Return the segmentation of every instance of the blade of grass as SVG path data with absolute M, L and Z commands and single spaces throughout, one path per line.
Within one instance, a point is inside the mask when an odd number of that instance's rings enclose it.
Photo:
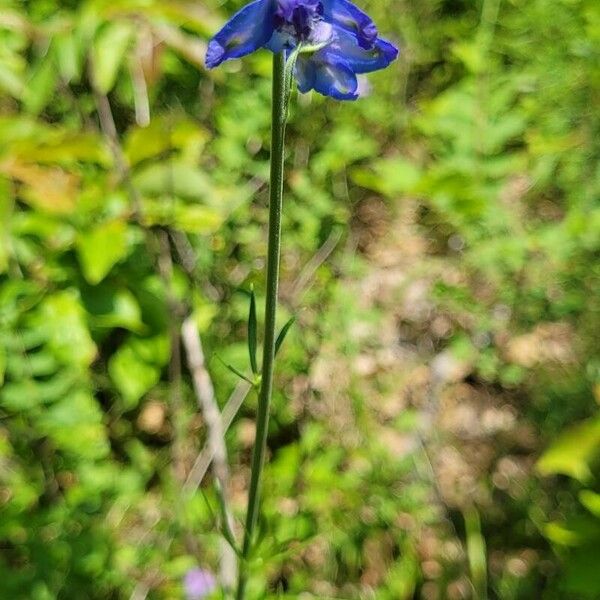
M 487 562 L 485 541 L 481 531 L 481 525 L 479 513 L 475 507 L 466 510 L 464 514 L 466 532 L 467 552 L 475 600 L 487 600 Z

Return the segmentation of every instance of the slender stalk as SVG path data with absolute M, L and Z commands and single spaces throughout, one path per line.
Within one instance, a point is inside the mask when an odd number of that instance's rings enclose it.
M 240 565 L 236 600 L 244 600 L 247 578 L 247 560 L 250 554 L 259 513 L 262 474 L 266 449 L 269 416 L 272 392 L 274 364 L 276 313 L 278 294 L 281 232 L 281 219 L 283 188 L 284 154 L 284 143 L 289 87 L 286 83 L 284 53 L 274 54 L 273 63 L 272 128 L 270 177 L 270 194 L 267 261 L 265 324 L 261 384 L 259 395 L 255 443 L 252 456 L 251 477 L 241 563 Z

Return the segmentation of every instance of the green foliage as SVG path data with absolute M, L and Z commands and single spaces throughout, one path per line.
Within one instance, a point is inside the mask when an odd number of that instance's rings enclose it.
M 590 469 L 590 464 L 600 450 L 600 424 L 597 418 L 590 421 L 579 424 L 562 433 L 560 437 L 541 457 L 537 465 L 538 470 L 544 475 L 550 475 L 561 474 L 569 476 L 584 483 L 592 477 L 592 473 Z
M 78 256 L 84 276 L 90 285 L 96 285 L 104 278 L 119 261 L 127 256 L 129 250 L 128 245 L 126 224 L 122 221 L 113 221 L 94 227 L 91 231 L 83 233 L 78 236 L 77 245 Z
M 595 598 L 600 592 L 600 580 L 598 576 L 598 565 L 594 557 L 594 550 L 600 542 L 600 494 L 590 489 L 581 489 L 578 494 L 579 506 L 570 509 L 559 519 L 543 524 L 543 531 L 548 538 L 557 548 L 565 563 L 564 577 L 561 583 L 561 589 L 570 594 L 575 594 L 583 598 Z M 597 457 L 600 450 L 600 439 L 598 439 L 598 420 L 594 419 L 574 426 L 564 432 L 542 456 L 538 462 L 537 469 L 545 475 L 566 474 L 584 485 L 592 483 L 592 469 L 597 463 Z
M 263 521 L 250 597 L 407 599 L 488 597 L 502 600 L 596 598 L 600 595 L 598 453 L 600 245 L 600 133 L 598 117 L 600 10 L 595 0 L 363 1 L 387 36 L 402 41 L 402 58 L 393 69 L 371 76 L 372 92 L 357 103 L 340 105 L 316 96 L 293 98 L 290 118 L 283 242 L 281 328 Z M 208 482 L 194 495 L 181 494 L 182 484 L 206 438 L 178 334 L 183 317 L 192 314 L 197 324 L 220 405 L 239 381 L 215 356 L 243 375 L 260 357 L 270 109 L 269 56 L 263 52 L 210 73 L 201 65 L 206 39 L 243 1 L 207 2 L 0 0 L 0 572 L 2 596 L 38 600 L 127 598 L 148 587 L 148 598 L 182 598 L 181 577 L 195 564 L 218 569 L 220 496 Z M 256 399 L 249 395 L 226 438 L 233 472 L 230 496 L 239 538 L 249 449 L 248 426 L 255 415 Z M 485 437 L 469 430 L 495 411 L 469 422 L 466 389 L 516 420 L 515 432 Z M 454 398 L 461 405 L 464 435 L 444 429 Z M 470 484 L 458 499 L 451 489 L 451 458 L 462 457 L 456 479 Z M 442 384 L 432 374 L 444 360 L 456 368 Z M 472 481 L 463 471 L 491 456 Z M 248 298 L 239 291 L 254 289 L 249 317 Z M 435 436 L 423 430 L 434 419 Z

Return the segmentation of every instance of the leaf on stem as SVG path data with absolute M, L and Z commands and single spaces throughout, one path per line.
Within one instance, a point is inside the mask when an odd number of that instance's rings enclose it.
M 281 330 L 276 340 L 275 345 L 275 354 L 276 356 L 280 348 L 284 341 L 289 330 L 295 321 L 297 317 L 291 317 L 286 323 Z
M 215 479 L 214 484 L 220 511 L 221 525 L 221 531 L 225 539 L 237 555 L 241 557 L 241 551 L 239 548 L 230 524 L 223 490 L 219 480 Z
M 253 286 L 250 293 L 250 302 L 248 322 L 248 346 L 251 369 L 254 375 L 258 374 L 258 370 L 256 354 L 257 348 L 257 327 L 256 304 L 255 296 Z
M 229 370 L 240 378 L 244 380 L 254 387 L 257 384 L 249 378 L 247 377 L 237 369 L 231 365 L 225 362 L 218 356 L 217 355 L 218 360 Z

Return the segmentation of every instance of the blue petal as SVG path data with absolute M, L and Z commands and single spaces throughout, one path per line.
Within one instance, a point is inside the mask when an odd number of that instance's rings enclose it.
M 355 100 L 358 96 L 357 91 L 358 85 L 355 73 L 342 58 L 328 52 L 324 49 L 311 55 L 299 55 L 295 70 L 299 90 L 304 93 L 312 89 L 326 96 L 341 100 Z
M 265 45 L 273 34 L 273 22 L 274 6 L 272 0 L 255 0 L 236 13 L 213 38 L 208 45 L 205 64 L 209 68 L 214 68 L 226 60 L 242 57 Z
M 274 53 L 278 53 L 284 50 L 289 50 L 295 47 L 297 43 L 293 35 L 288 32 L 275 30 L 272 36 L 267 42 L 265 46 Z
M 292 21 L 295 10 L 301 7 L 307 7 L 311 12 L 318 10 L 318 6 L 321 4 L 321 0 L 277 0 L 278 7 L 277 12 L 278 15 L 287 21 L 291 23 Z
M 315 62 L 309 58 L 299 56 L 296 63 L 294 73 L 298 83 L 298 90 L 302 93 L 306 93 L 315 88 L 314 85 L 316 74 Z
M 352 34 L 346 31 L 337 28 L 335 32 L 334 40 L 327 48 L 328 52 L 335 54 L 342 58 L 355 73 L 365 73 L 374 71 L 385 68 L 398 57 L 398 49 L 391 43 L 382 38 L 377 38 L 370 49 L 364 49 L 357 44 L 357 38 Z
M 275 53 L 285 50 L 291 50 L 297 46 L 298 41 L 294 35 L 288 32 L 276 29 L 270 39 L 264 46 Z M 321 46 L 330 43 L 334 38 L 334 28 L 330 23 L 323 21 L 319 21 L 313 27 L 311 32 L 309 41 L 304 43 L 313 46 Z
M 362 48 L 368 49 L 372 47 L 377 37 L 378 32 L 375 24 L 369 16 L 348 0 L 323 0 L 324 14 L 324 18 L 336 26 L 352 33 L 356 36 L 359 44 Z

